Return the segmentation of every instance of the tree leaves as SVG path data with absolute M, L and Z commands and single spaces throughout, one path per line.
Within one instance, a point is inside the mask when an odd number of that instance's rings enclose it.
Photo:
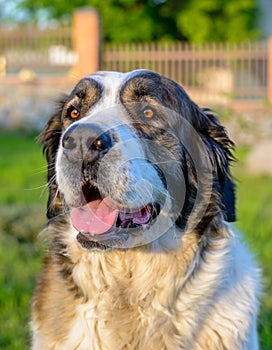
M 42 10 L 48 12 L 48 18 L 67 19 L 72 20 L 72 14 L 75 9 L 84 6 L 90 6 L 97 9 L 100 12 L 102 20 L 102 29 L 103 37 L 105 42 L 139 42 L 165 40 L 169 41 L 178 40 L 187 40 L 191 42 L 198 43 L 209 41 L 228 41 L 235 42 L 256 39 L 260 34 L 257 28 L 257 17 L 258 13 L 257 0 L 147 0 L 75 0 L 71 3 L 64 0 L 56 0 L 52 6 L 52 0 L 20 0 L 20 8 L 29 13 L 29 20 L 34 19 L 38 20 Z
M 177 18 L 178 30 L 190 41 L 196 43 L 201 43 L 207 41 L 222 41 L 237 42 L 255 39 L 257 39 L 260 33 L 257 28 L 257 19 L 258 9 L 255 0 L 243 0 L 239 1 L 235 0 L 204 0 L 200 1 L 196 0 L 187 1 L 186 7 L 178 14 Z

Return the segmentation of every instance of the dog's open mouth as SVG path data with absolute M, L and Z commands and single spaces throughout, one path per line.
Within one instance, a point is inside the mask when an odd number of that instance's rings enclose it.
M 72 225 L 82 234 L 84 234 L 85 239 L 88 238 L 89 240 L 102 241 L 109 238 L 110 234 L 119 235 L 126 233 L 133 232 L 137 230 L 144 230 L 148 229 L 152 222 L 158 215 L 161 207 L 156 203 L 151 203 L 136 209 L 117 208 L 114 202 L 108 197 L 102 198 L 99 191 L 96 187 L 83 185 L 82 189 L 85 201 L 88 203 L 83 206 L 78 208 L 73 208 L 71 211 L 71 217 Z

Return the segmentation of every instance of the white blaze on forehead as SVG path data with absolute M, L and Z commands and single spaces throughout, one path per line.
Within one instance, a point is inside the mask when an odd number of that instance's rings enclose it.
M 111 71 L 99 71 L 96 73 L 89 75 L 88 77 L 95 80 L 100 83 L 103 87 L 104 91 L 102 96 L 100 100 L 95 105 L 92 111 L 102 110 L 100 108 L 109 108 L 119 103 L 120 103 L 119 97 L 121 85 L 129 78 L 135 77 L 141 73 L 148 72 L 147 70 L 138 69 L 131 72 L 124 73 Z
M 140 74 L 146 72 L 150 72 L 147 70 L 138 69 L 131 72 L 124 73 L 111 71 L 99 71 L 95 73 L 88 76 L 87 77 L 96 81 L 103 87 L 103 92 L 101 98 L 94 105 L 89 112 L 89 116 L 102 111 L 103 109 L 107 109 L 117 105 L 121 105 L 120 97 L 120 93 L 121 87 L 124 83 L 132 78 L 136 77 Z
M 119 97 L 120 87 L 125 78 L 126 74 L 125 73 L 113 72 L 101 72 L 103 71 L 90 75 L 89 77 L 95 80 L 100 83 L 103 87 L 103 94 L 101 98 L 96 104 L 93 109 L 92 112 L 96 112 L 98 110 L 109 108 L 119 103 Z

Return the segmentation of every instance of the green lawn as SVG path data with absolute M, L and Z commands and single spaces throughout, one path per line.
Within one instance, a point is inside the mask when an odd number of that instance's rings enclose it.
M 36 203 L 41 202 L 40 198 L 42 194 L 44 194 L 43 198 L 46 198 L 46 190 L 42 191 L 45 184 L 46 164 L 44 159 L 41 154 L 41 149 L 35 140 L 36 133 L 27 134 L 24 132 L 9 133 L 0 131 L 0 145 L 1 187 L 0 201 L 9 204 Z
M 44 187 L 46 176 L 45 162 L 41 153 L 41 148 L 34 142 L 35 134 L 14 133 L 0 132 L 0 167 L 1 171 L 0 184 L 0 265 L 0 349 L 7 350 L 25 350 L 29 348 L 29 333 L 28 329 L 29 315 L 29 304 L 35 283 L 35 279 L 41 267 L 43 248 L 36 242 L 35 237 L 45 222 L 45 206 L 47 193 Z M 245 239 L 255 253 L 257 259 L 262 265 L 264 276 L 264 295 L 262 301 L 262 310 L 259 322 L 260 341 L 262 350 L 272 350 L 272 266 L 271 262 L 272 242 L 272 177 L 249 177 L 243 169 L 243 160 L 247 152 L 247 149 L 239 149 L 237 157 L 242 160 L 235 167 L 235 174 L 238 184 L 237 189 L 238 205 L 237 203 L 238 219 L 237 225 L 244 233 Z
M 35 142 L 35 134 L 26 134 L 22 132 L 12 133 L 0 132 L 0 167 L 1 171 L 0 184 L 0 284 L 0 349 L 15 350 L 29 349 L 29 306 L 35 280 L 41 268 L 42 248 L 35 243 L 35 238 L 45 223 L 45 203 L 47 194 L 44 187 L 46 176 L 45 162 L 41 154 L 41 149 Z
M 264 176 L 253 177 L 248 175 L 244 169 L 244 160 L 247 153 L 247 149 L 238 149 L 237 156 L 240 160 L 235 167 L 234 173 L 237 180 L 237 214 L 238 218 L 237 225 L 243 233 L 244 237 L 248 244 L 255 253 L 256 257 L 262 268 L 263 276 L 263 290 L 262 307 L 259 322 L 260 346 L 261 350 L 272 350 L 272 266 L 271 262 L 272 250 L 272 177 Z

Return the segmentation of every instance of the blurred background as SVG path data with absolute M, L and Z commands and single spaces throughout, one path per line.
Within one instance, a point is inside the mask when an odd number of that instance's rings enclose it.
M 264 289 L 259 320 L 260 348 L 264 350 L 272 349 L 272 232 L 272 0 L 88 0 L 65 1 L 61 0 L 14 0 L 10 2 L 0 0 L 0 237 L 0 349 L 29 349 L 30 337 L 28 324 L 30 319 L 29 305 L 36 279 L 41 267 L 46 248 L 36 237 L 46 223 L 45 212 L 47 196 L 46 179 L 46 166 L 40 145 L 36 143 L 35 138 L 53 112 L 58 95 L 69 92 L 79 78 L 98 69 L 124 71 L 140 68 L 148 68 L 159 72 L 183 85 L 193 99 L 201 106 L 207 106 L 216 111 L 237 146 L 236 154 L 237 162 L 232 166 L 237 185 L 237 226 L 243 233 L 244 239 L 253 251 L 262 268 Z

